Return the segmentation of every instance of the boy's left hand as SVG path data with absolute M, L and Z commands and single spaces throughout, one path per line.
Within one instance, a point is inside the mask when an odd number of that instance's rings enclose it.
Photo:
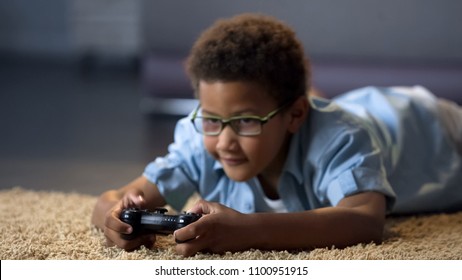
M 176 252 L 184 256 L 191 256 L 200 251 L 215 253 L 221 253 L 227 251 L 236 251 L 248 249 L 249 245 L 245 240 L 249 240 L 249 234 L 246 230 L 249 224 L 248 220 L 248 216 L 218 203 L 201 200 L 191 209 L 187 212 L 191 212 L 204 215 L 196 222 L 174 232 L 175 239 L 180 242 L 176 247 Z M 188 242 L 180 243 L 187 240 Z

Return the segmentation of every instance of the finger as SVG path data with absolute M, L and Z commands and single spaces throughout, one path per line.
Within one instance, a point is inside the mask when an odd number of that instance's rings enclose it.
M 190 225 L 174 231 L 173 234 L 174 237 L 176 242 L 179 243 L 184 243 L 191 240 L 195 239 L 199 234 L 197 231 L 197 226 L 192 224 L 190 224 Z M 195 222 L 198 223 L 199 221 Z
M 115 208 L 114 210 L 109 212 L 105 220 L 105 227 L 114 231 L 120 234 L 120 233 L 125 234 L 129 234 L 133 232 L 133 230 L 132 226 L 128 224 L 121 221 L 119 217 L 122 210 L 122 209 Z
M 115 246 L 123 249 L 129 251 L 127 250 L 132 250 L 140 246 L 140 242 L 139 241 L 134 239 L 132 240 L 126 240 L 122 239 L 120 233 L 118 233 L 109 229 L 105 230 L 106 244 L 109 247 L 113 247 Z
M 207 242 L 202 238 L 196 238 L 196 239 L 189 241 L 185 243 L 180 243 L 176 245 L 175 249 L 176 253 L 185 257 L 189 257 L 192 256 L 201 251 L 205 251 L 207 247 Z
M 134 242 L 122 239 L 120 233 L 119 233 L 108 228 L 105 228 L 104 233 L 106 240 L 106 245 L 109 247 L 118 246 L 116 247 L 122 248 L 127 250 L 132 248 L 136 245 L 132 245 L 136 242 Z
M 110 239 L 106 236 L 105 237 L 106 241 L 106 245 L 107 247 L 111 247 L 115 246 L 115 243 Z
M 156 237 L 154 234 L 148 235 L 141 235 L 129 240 L 123 239 L 119 233 L 107 228 L 106 228 L 104 233 L 106 237 L 106 245 L 109 247 L 116 246 L 123 249 L 127 251 L 131 251 L 137 249 L 143 245 L 148 248 L 152 248 L 156 241 Z
M 143 244 L 146 248 L 151 249 L 154 245 L 156 240 L 156 236 L 153 234 L 149 234 L 151 235 L 142 235 L 134 239 L 130 240 L 126 240 L 120 239 L 120 242 L 121 246 L 118 246 L 128 251 L 131 251 L 140 248 Z
M 190 224 L 184 227 L 173 232 L 174 237 L 176 242 L 179 243 L 188 243 L 198 237 L 207 233 L 209 225 L 208 220 L 209 217 L 202 217 L 202 218 L 193 223 Z
M 123 207 L 126 208 L 136 207 L 140 208 L 144 208 L 144 207 L 146 203 L 144 197 L 144 193 L 140 191 L 135 191 L 137 192 L 130 192 L 126 194 L 123 198 Z
M 214 212 L 215 207 L 214 203 L 206 201 L 201 199 L 191 208 L 187 211 L 187 212 L 199 214 L 210 214 Z
M 150 235 L 145 235 L 143 239 L 142 244 L 143 245 L 147 248 L 149 249 L 153 248 L 156 241 L 156 235 L 154 234 L 148 234 Z

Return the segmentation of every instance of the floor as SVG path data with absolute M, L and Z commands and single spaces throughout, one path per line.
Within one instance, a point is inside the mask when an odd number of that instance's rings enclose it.
M 165 153 L 172 138 L 173 129 L 178 117 L 166 116 L 145 116 L 139 110 L 140 92 L 138 79 L 135 72 L 124 64 L 116 65 L 101 65 L 89 72 L 73 63 L 61 63 L 28 58 L 14 59 L 2 57 L 0 61 L 0 189 L 7 189 L 18 186 L 28 189 L 86 193 L 96 195 L 108 189 L 122 186 L 141 174 L 146 164 L 156 157 Z

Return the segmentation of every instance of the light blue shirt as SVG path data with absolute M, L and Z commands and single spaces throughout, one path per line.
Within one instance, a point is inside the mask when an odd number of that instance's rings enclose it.
M 307 121 L 292 138 L 288 155 L 278 186 L 279 195 L 288 211 L 294 212 L 336 205 L 344 197 L 366 191 L 376 191 L 386 195 L 388 213 L 410 213 L 442 210 L 462 206 L 462 163 L 453 143 L 449 139 L 439 116 L 436 98 L 423 87 L 405 88 L 385 88 L 367 87 L 350 92 L 330 100 L 319 98 L 310 98 L 311 109 Z M 146 167 L 144 175 L 148 180 L 156 184 L 166 201 L 177 210 L 182 208 L 192 193 L 197 192 L 206 200 L 218 202 L 245 213 L 270 211 L 258 179 L 254 178 L 244 182 L 236 182 L 227 177 L 220 163 L 208 154 L 203 144 L 202 136 L 196 132 L 188 117 L 180 120 L 175 130 L 174 142 L 169 147 L 169 153 L 164 157 L 160 157 Z

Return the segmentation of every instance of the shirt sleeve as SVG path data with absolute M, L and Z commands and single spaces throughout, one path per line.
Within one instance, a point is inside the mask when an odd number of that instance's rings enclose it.
M 330 137 L 330 143 L 322 146 L 326 147 L 317 160 L 317 170 L 314 180 L 315 193 L 322 203 L 328 205 L 337 205 L 340 200 L 348 196 L 367 191 L 374 191 L 379 192 L 385 195 L 387 199 L 387 211 L 391 210 L 395 200 L 395 194 L 388 181 L 386 171 L 383 164 L 383 157 L 381 149 L 374 139 L 365 127 L 356 124 L 354 125 L 341 127 L 333 137 Z
M 183 118 L 177 124 L 174 135 L 174 142 L 169 145 L 167 156 L 157 158 L 152 162 L 148 164 L 144 171 L 143 175 L 151 182 L 155 184 L 168 204 L 177 210 L 181 210 L 191 195 L 197 190 L 200 173 L 199 163 L 201 159 L 203 150 L 201 138 L 195 131 L 188 118 Z

